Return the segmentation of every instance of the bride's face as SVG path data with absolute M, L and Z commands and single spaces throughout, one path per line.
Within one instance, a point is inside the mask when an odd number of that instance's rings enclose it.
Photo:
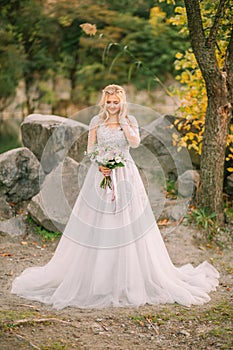
M 114 95 L 108 95 L 105 105 L 106 105 L 106 108 L 110 116 L 113 115 L 111 116 L 118 114 L 120 110 L 120 100 L 118 96 Z

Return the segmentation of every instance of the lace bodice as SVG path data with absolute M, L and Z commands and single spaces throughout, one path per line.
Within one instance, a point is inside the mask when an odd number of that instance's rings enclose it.
M 119 127 L 115 128 L 111 128 L 107 126 L 103 123 L 99 127 L 97 131 L 97 140 L 98 146 L 102 147 L 103 146 L 107 146 L 119 148 L 120 150 L 124 152 L 128 152 L 129 150 L 129 144 L 126 138 L 123 130 Z
M 129 147 L 137 147 L 140 141 L 138 126 L 136 119 L 132 116 L 129 116 L 130 124 L 128 126 L 129 130 L 127 130 L 129 135 L 126 137 L 125 131 L 119 126 L 113 128 L 108 126 L 103 122 L 99 123 L 99 115 L 93 117 L 90 124 L 89 128 L 88 147 L 88 152 L 92 152 L 93 149 L 96 144 L 101 147 L 109 146 L 114 148 L 115 147 L 121 150 L 125 155 L 125 156 L 129 155 Z

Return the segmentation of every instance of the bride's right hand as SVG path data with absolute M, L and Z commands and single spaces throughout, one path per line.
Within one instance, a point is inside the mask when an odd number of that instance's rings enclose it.
M 105 176 L 110 176 L 111 171 L 112 170 L 108 168 L 103 166 L 99 166 L 99 171 L 101 171 L 104 177 Z

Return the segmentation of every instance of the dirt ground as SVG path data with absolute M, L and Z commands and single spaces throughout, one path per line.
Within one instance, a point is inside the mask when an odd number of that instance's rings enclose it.
M 1 313 L 0 318 L 0 350 L 7 350 L 23 349 L 58 350 L 80 349 L 85 350 L 102 350 L 107 349 L 128 350 L 205 349 L 233 349 L 232 321 L 233 317 L 232 295 L 233 287 L 233 272 L 232 245 L 229 241 L 222 247 L 196 240 L 197 231 L 194 227 L 186 226 L 184 222 L 170 233 L 165 234 L 165 230 L 161 227 L 164 239 L 173 263 L 177 266 L 190 262 L 195 265 L 205 260 L 211 261 L 221 274 L 220 285 L 216 292 L 211 292 L 211 301 L 203 306 L 195 306 L 188 308 L 176 304 L 151 306 L 147 305 L 136 308 L 109 308 L 98 310 L 83 310 L 75 308 L 67 308 L 58 311 L 50 307 L 39 303 L 26 300 L 10 294 L 12 280 L 26 267 L 45 264 L 51 257 L 59 240 L 45 241 L 28 226 L 28 233 L 23 237 L 12 237 L 0 235 L 0 279 L 1 283 L 0 296 Z

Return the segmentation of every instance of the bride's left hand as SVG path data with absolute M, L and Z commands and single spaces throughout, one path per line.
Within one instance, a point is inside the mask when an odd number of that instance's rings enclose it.
M 112 170 L 108 168 L 103 166 L 99 166 L 99 171 L 101 171 L 104 176 L 110 176 L 111 171 Z
M 126 117 L 119 117 L 119 123 L 122 128 L 124 125 L 128 125 L 128 123 Z

